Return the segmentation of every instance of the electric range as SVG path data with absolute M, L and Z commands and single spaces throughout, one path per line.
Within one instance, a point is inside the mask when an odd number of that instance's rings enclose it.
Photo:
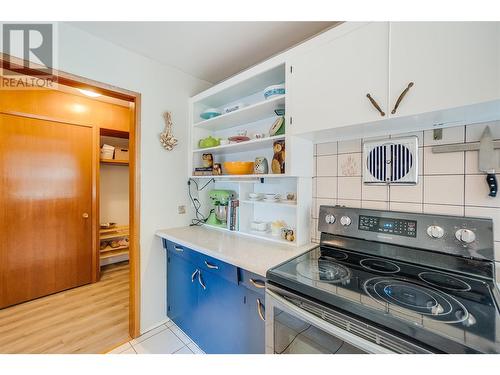
M 493 224 L 491 219 L 485 219 L 348 208 L 336 206 L 321 206 L 319 215 L 320 245 L 306 253 L 269 270 L 266 300 L 266 344 L 268 352 L 283 352 L 277 346 L 290 350 L 293 345 L 333 353 L 331 347 L 342 347 L 344 352 L 401 353 L 500 353 L 500 326 L 499 293 L 494 279 Z M 279 344 L 280 336 L 293 337 L 293 343 Z M 298 345 L 296 337 L 303 337 L 305 331 L 310 334 Z M 290 330 L 285 334 L 279 333 L 279 326 Z M 290 323 L 293 314 L 296 323 Z

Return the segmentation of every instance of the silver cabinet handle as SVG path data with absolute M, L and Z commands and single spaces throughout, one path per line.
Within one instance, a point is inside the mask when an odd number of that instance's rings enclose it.
M 250 278 L 249 280 L 252 285 L 257 288 L 265 288 L 265 282 L 261 280 L 257 280 Z
M 200 272 L 197 268 L 191 276 L 192 283 L 193 282 L 194 282 L 195 279 L 197 274 L 199 274 L 199 272 Z
M 198 280 L 200 285 L 202 286 L 203 290 L 206 290 L 206 285 L 203 283 L 201 275 L 201 273 L 199 270 L 198 275 Z
M 265 321 L 265 319 L 263 311 L 264 307 L 260 299 L 261 298 L 257 298 L 257 309 L 259 316 L 262 321 Z
M 204 262 L 206 266 L 210 269 L 218 269 L 220 268 L 216 265 L 214 265 L 206 261 Z
M 174 249 L 179 252 L 183 252 L 184 251 L 183 248 L 175 246 L 174 245 Z

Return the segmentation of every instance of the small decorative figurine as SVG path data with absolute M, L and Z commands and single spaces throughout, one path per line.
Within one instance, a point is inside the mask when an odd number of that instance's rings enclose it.
M 285 141 L 283 140 L 278 140 L 273 143 L 273 148 L 274 154 L 271 166 L 272 172 L 275 174 L 281 174 L 285 173 Z
M 256 157 L 254 165 L 254 174 L 267 174 L 269 171 L 268 162 L 266 158 L 264 157 Z
M 171 151 L 177 145 L 178 141 L 173 135 L 172 130 L 173 125 L 171 117 L 171 112 L 165 112 L 164 114 L 165 126 L 164 132 L 160 133 L 160 141 L 162 145 L 167 151 Z
M 207 154 L 202 154 L 202 163 L 204 168 L 212 168 L 213 166 L 213 155 L 210 153 L 205 153 Z
M 213 175 L 222 175 L 222 168 L 220 163 L 214 163 L 213 166 Z

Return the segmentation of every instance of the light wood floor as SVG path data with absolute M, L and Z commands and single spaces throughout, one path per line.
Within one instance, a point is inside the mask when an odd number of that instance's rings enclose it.
M 129 263 L 122 263 L 104 267 L 100 282 L 80 287 L 0 310 L 0 353 L 102 353 L 130 339 L 128 332 L 129 294 Z

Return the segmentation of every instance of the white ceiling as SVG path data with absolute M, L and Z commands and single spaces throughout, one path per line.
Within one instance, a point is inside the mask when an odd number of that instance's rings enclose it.
M 162 63 L 170 65 L 201 79 L 214 83 L 221 81 L 251 66 L 295 45 L 327 28 L 334 26 L 337 22 L 71 22 L 71 24 L 101 38 Z

